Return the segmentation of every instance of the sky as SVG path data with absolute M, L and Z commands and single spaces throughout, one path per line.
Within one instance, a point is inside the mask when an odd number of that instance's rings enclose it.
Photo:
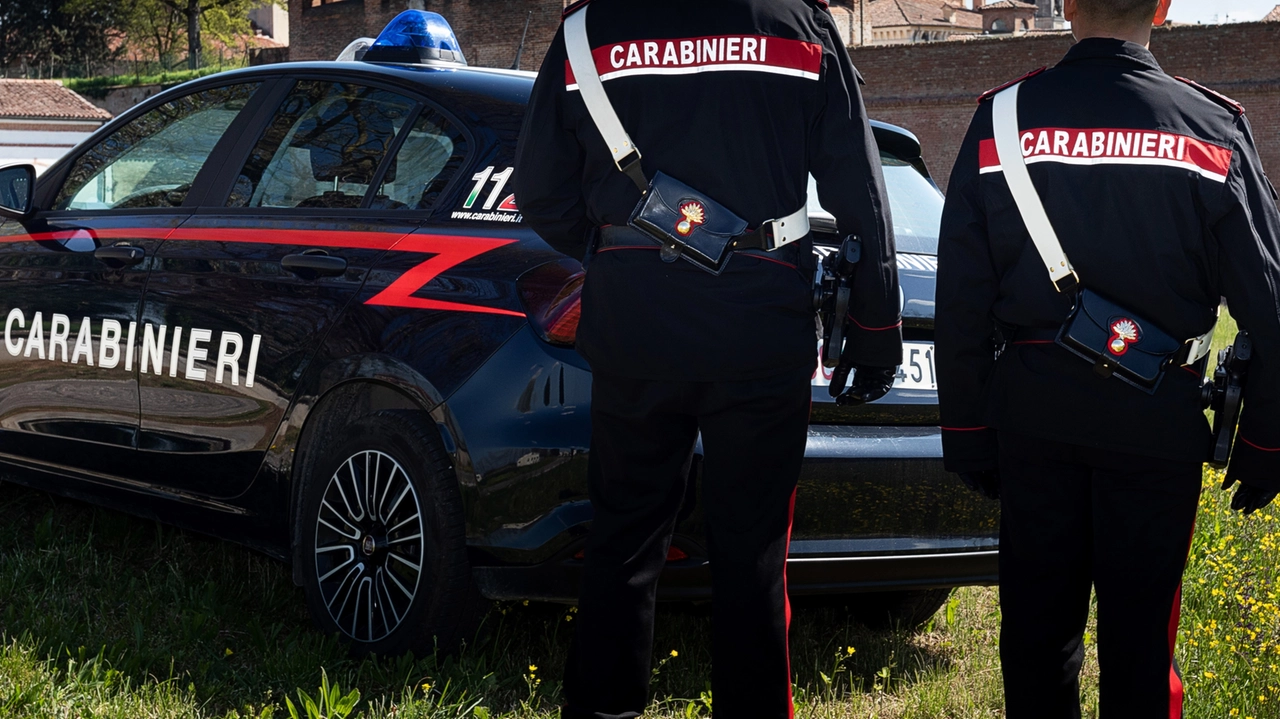
M 1206 23 L 1229 21 L 1258 21 L 1279 4 L 1280 0 L 1173 0 L 1170 15 L 1171 21 L 1193 23 L 1197 22 Z
M 1173 0 L 1170 16 L 1171 21 L 1187 23 L 1211 23 L 1233 21 L 1258 21 L 1279 4 L 1280 0 Z M 965 4 L 972 7 L 971 0 Z

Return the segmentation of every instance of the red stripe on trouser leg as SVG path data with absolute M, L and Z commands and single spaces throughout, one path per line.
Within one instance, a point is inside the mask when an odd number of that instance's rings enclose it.
M 791 609 L 787 590 L 786 567 L 786 561 L 784 557 L 783 570 L 783 577 L 786 649 L 786 664 L 787 668 L 786 685 L 788 713 L 788 717 L 794 719 L 794 702 L 792 692 L 792 688 L 789 649 L 789 632 L 791 620 Z M 789 547 L 794 516 L 795 499 L 797 490 L 793 489 L 789 503 L 787 537 L 787 550 L 784 556 L 789 553 Z
M 1179 587 L 1175 595 L 1169 626 L 1169 649 L 1171 661 L 1169 674 L 1170 690 L 1169 715 L 1171 719 L 1182 719 L 1183 713 L 1184 687 L 1173 664 L 1173 659 L 1176 642 L 1177 631 L 1180 619 L 1181 587 Z

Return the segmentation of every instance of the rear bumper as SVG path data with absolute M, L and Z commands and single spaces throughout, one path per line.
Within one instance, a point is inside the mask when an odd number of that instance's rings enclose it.
M 997 584 L 997 550 L 983 550 L 952 553 L 853 557 L 789 558 L 787 565 L 788 592 L 793 596 L 839 594 Z M 570 559 L 526 567 L 483 567 L 474 569 L 474 575 L 482 595 L 494 600 L 514 600 L 523 599 L 576 604 L 583 566 L 580 560 Z M 710 567 L 707 561 L 690 559 L 671 563 L 664 570 L 659 583 L 658 596 L 660 600 L 705 600 L 711 597 Z
M 826 595 L 997 584 L 998 512 L 995 504 L 976 496 L 942 469 L 940 429 L 935 426 L 834 426 L 811 425 L 796 505 L 796 518 L 787 566 L 788 588 L 792 596 Z M 584 563 L 573 556 L 582 545 L 580 532 L 572 544 L 558 548 L 554 557 L 535 564 L 476 567 L 473 572 L 481 593 L 493 600 L 524 599 L 576 603 Z M 703 600 L 711 597 L 711 573 L 699 532 L 686 533 L 680 525 L 673 543 L 690 554 L 689 558 L 668 563 L 659 580 L 658 597 L 664 600 Z M 565 503 L 521 530 L 524 536 L 540 535 L 539 546 L 589 522 L 591 513 L 588 502 Z

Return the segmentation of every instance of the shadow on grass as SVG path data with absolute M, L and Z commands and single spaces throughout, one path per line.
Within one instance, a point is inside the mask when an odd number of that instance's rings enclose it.
M 511 603 L 494 606 L 476 639 L 455 656 L 350 659 L 341 643 L 316 631 L 307 615 L 301 590 L 293 586 L 288 567 L 232 544 L 4 483 L 0 488 L 0 631 L 5 646 L 15 642 L 64 671 L 95 656 L 137 685 L 168 680 L 191 691 L 192 699 L 212 714 L 282 703 L 284 696 L 318 687 L 322 669 L 344 689 L 356 687 L 375 710 L 406 703 L 455 708 L 457 716 L 469 716 L 477 703 L 499 712 L 558 705 L 561 672 L 572 634 L 575 610 L 559 605 Z M 932 632 L 874 631 L 861 626 L 844 609 L 800 604 L 792 618 L 792 667 L 801 695 L 836 697 L 858 691 L 893 690 L 948 669 L 954 658 L 950 643 Z M 660 606 L 655 643 L 654 696 L 695 700 L 708 688 L 711 658 L 709 605 L 675 604 Z

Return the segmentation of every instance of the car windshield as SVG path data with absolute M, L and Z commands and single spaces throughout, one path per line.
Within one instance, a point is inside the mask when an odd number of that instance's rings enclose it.
M 938 189 L 909 163 L 886 153 L 881 153 L 881 160 L 891 208 L 897 251 L 906 253 L 936 255 L 939 231 L 944 198 Z M 812 175 L 809 179 L 809 200 L 810 214 L 828 214 L 819 203 L 815 181 Z

